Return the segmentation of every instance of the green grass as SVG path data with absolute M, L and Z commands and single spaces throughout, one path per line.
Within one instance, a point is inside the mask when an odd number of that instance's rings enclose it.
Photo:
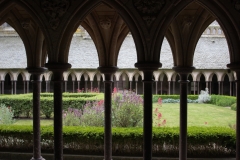
M 33 123 L 31 119 L 16 119 L 16 122 L 12 125 L 32 125 L 32 123 Z M 53 120 L 48 120 L 44 119 L 40 121 L 40 122 L 42 126 L 46 126 L 53 125 Z
M 228 127 L 230 123 L 231 125 L 236 124 L 236 111 L 231 110 L 230 108 L 224 107 L 220 107 L 215 105 L 209 104 L 188 103 L 188 126 L 219 126 Z M 179 126 L 179 111 L 180 105 L 176 103 L 163 103 L 162 107 L 159 108 L 161 113 L 162 113 L 162 117 L 161 120 L 166 119 L 166 125 L 164 126 L 176 127 L 174 126 Z M 154 110 L 157 106 L 157 103 L 154 103 L 153 106 Z M 156 117 L 155 116 L 154 121 L 155 122 L 156 121 Z
M 188 106 L 188 126 L 217 126 L 228 127 L 230 123 L 231 125 L 235 124 L 236 120 L 236 111 L 231 110 L 230 108 L 224 107 L 220 107 L 215 105 L 209 104 L 199 104 L 189 103 Z M 167 119 L 166 120 L 166 126 L 170 127 L 174 127 L 179 126 L 179 107 L 180 105 L 176 103 L 163 103 L 162 107 L 159 108 L 160 113 L 161 111 L 162 116 L 161 120 Z M 17 119 L 14 125 L 32 125 L 32 120 L 22 119 Z M 41 125 L 53 125 L 53 120 L 49 120 L 43 119 L 41 121 Z M 157 106 L 158 106 L 156 102 L 153 105 L 153 112 Z M 156 122 L 156 117 L 154 117 L 153 121 Z

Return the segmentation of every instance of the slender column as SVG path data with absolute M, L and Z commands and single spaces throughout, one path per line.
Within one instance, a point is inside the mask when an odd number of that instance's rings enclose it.
M 230 91 L 229 95 L 232 96 L 232 81 L 228 82 L 230 83 Z
M 93 92 L 93 81 L 90 82 L 91 88 L 91 92 Z
M 154 82 L 156 83 L 156 91 L 155 93 L 157 96 L 158 92 L 158 81 Z
M 208 88 L 208 81 L 206 81 L 206 87 L 204 88 Z
M 162 90 L 163 90 L 162 84 L 163 84 L 162 80 L 160 83 L 161 83 L 161 96 L 163 94 Z
M 29 93 L 29 81 L 26 81 L 27 87 L 27 93 Z
M 221 82 L 219 80 L 218 85 L 218 93 L 220 96 L 221 92 Z
M 112 160 L 112 123 L 111 114 L 112 110 L 111 106 L 112 86 L 112 75 L 116 72 L 118 68 L 116 67 L 98 67 L 98 70 L 102 73 L 103 73 L 105 77 L 104 86 L 104 103 L 105 107 L 104 112 L 104 160 Z
M 175 81 L 173 81 L 173 94 L 175 94 Z
M 136 93 L 137 95 L 138 93 L 138 82 L 136 80 L 135 84 L 136 88 L 135 87 Z
M 210 81 L 209 84 L 210 85 L 209 88 L 209 94 L 213 93 L 212 92 L 212 81 Z
M 196 93 L 195 94 L 196 91 L 195 87 L 196 85 L 196 81 L 193 82 L 194 92 L 194 96 Z
M 73 91 L 71 92 L 75 93 L 75 81 L 76 80 L 72 81 L 73 87 Z
M 223 87 L 224 82 L 222 80 L 221 85 L 221 94 L 222 96 L 224 92 Z
M 142 70 L 144 75 L 143 84 L 144 93 L 143 91 L 144 100 L 143 105 L 144 110 L 143 121 L 143 160 L 151 160 L 152 158 L 152 106 L 152 98 L 153 82 L 154 82 L 152 78 L 153 76 L 153 71 L 157 70 L 160 66 L 161 68 L 161 63 L 149 63 L 151 64 L 143 63 L 136 63 L 135 65 L 141 72 Z
M 236 112 L 236 160 L 240 160 L 240 64 L 238 63 L 234 63 L 226 65 L 232 70 L 236 72 L 236 82 L 235 80 L 236 84 L 236 109 L 237 107 Z
M 62 104 L 63 80 L 63 72 L 70 68 L 71 66 L 70 64 L 66 63 L 60 64 L 62 63 L 48 63 L 44 65 L 49 69 L 49 70 L 53 72 L 53 77 L 52 79 L 54 87 L 54 111 L 54 159 L 57 160 L 63 160 L 63 146 L 62 127 Z
M 44 68 L 27 68 L 28 72 L 31 74 L 32 74 L 33 79 L 32 83 L 33 91 L 33 156 L 31 160 L 44 160 L 41 155 L 41 139 L 40 122 L 40 89 L 41 91 L 40 85 L 41 87 L 40 75 L 45 72 L 46 69 Z
M 129 81 L 130 87 L 130 91 L 132 91 L 132 81 Z
M 4 81 L 2 81 L 2 94 L 4 94 Z
M 98 81 L 98 90 L 100 93 L 100 81 Z
M 11 94 L 15 93 L 14 92 L 13 89 L 14 91 L 13 87 L 14 89 L 14 84 L 12 80 L 11 82 Z
M 80 81 L 77 81 L 78 89 L 82 89 L 80 87 Z
M 170 96 L 171 92 L 171 81 L 168 81 L 168 93 Z
M 200 82 L 198 80 L 198 94 L 200 94 Z
M 2 92 L 1 85 L 2 85 L 0 80 L 0 95 Z
M 14 81 L 14 94 L 18 93 L 17 92 L 16 87 L 17 89 L 17 81 Z
M 23 81 L 23 92 L 25 95 L 26 91 L 26 84 L 25 86 L 26 82 L 27 81 Z
M 180 127 L 179 146 L 179 160 L 187 160 L 187 104 L 188 86 L 188 74 L 191 73 L 194 68 L 195 67 L 173 67 L 173 68 L 180 76 L 180 110 Z
M 116 81 L 116 86 L 118 92 L 119 89 L 119 81 Z
M 86 93 L 88 89 L 87 86 L 87 80 L 85 80 L 85 91 Z
M 65 92 L 67 92 L 67 81 L 64 81 L 64 86 L 65 90 L 64 88 Z

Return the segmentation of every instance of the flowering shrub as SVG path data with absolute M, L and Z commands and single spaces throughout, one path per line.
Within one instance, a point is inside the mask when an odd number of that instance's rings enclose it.
M 158 127 L 163 126 L 166 124 L 166 119 L 162 120 L 162 113 L 160 111 L 160 107 L 162 107 L 163 100 L 160 98 L 158 100 L 158 104 L 154 111 L 154 115 L 153 115 L 155 120 L 153 122 L 154 124 L 153 125 Z
M 63 124 L 67 126 L 75 126 L 79 125 L 84 126 L 103 126 L 104 122 L 104 101 L 102 100 L 99 101 L 91 102 L 86 103 L 83 107 L 81 111 L 81 109 L 75 109 L 69 108 L 68 111 L 63 111 Z
M 120 93 L 117 93 L 117 89 L 115 88 L 114 87 L 112 102 L 112 118 L 113 126 L 120 127 L 133 127 L 140 126 L 142 125 L 143 113 L 143 108 L 142 106 L 143 100 L 140 96 L 133 92 L 129 91 L 124 91 Z
M 0 104 L 0 124 L 11 124 L 15 122 L 14 118 L 13 120 L 14 114 L 14 113 L 11 109 L 11 107 L 7 107 L 3 104 Z
M 209 94 L 208 88 L 206 88 L 205 91 L 203 90 L 202 89 L 198 98 L 198 103 L 205 103 L 210 101 L 211 100 L 211 96 Z

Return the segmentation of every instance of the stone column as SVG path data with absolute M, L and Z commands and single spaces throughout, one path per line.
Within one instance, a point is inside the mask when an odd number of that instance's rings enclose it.
M 23 81 L 23 92 L 25 95 L 26 91 L 26 84 L 25 86 L 26 82 L 27 81 Z
M 67 81 L 64 81 L 64 89 L 65 87 L 64 92 L 67 92 Z
M 154 82 L 156 83 L 156 89 L 155 93 L 157 96 L 158 92 L 158 81 Z
M 84 89 L 86 93 L 88 91 L 87 82 L 87 80 L 85 80 L 85 89 Z
M 143 107 L 144 107 L 143 126 L 143 160 L 151 160 L 152 158 L 152 106 L 152 96 L 153 84 L 154 80 L 152 79 L 154 71 L 161 67 L 161 63 L 136 63 L 135 66 L 136 67 L 141 71 L 143 71 L 144 77 L 143 81 L 143 85 L 144 93 L 143 91 L 144 100 Z
M 14 83 L 14 94 L 18 93 L 17 92 L 17 81 L 12 82 Z
M 80 85 L 80 81 L 77 81 L 78 89 L 81 90 Z
M 218 95 L 222 94 L 221 93 L 221 83 L 222 82 L 218 81 Z
M 130 91 L 132 91 L 132 81 L 129 81 L 130 87 Z
M 47 70 L 52 71 L 53 75 L 52 82 L 53 80 L 54 92 L 53 90 L 54 98 L 54 159 L 57 160 L 63 160 L 63 146 L 62 127 L 62 104 L 63 80 L 63 72 L 67 70 L 71 67 L 71 65 L 67 63 L 46 63 L 45 66 L 49 69 Z
M 229 95 L 232 96 L 232 81 L 228 82 L 230 83 L 230 91 Z
M 163 87 L 162 86 L 163 82 L 161 80 L 160 84 L 161 82 L 161 96 L 163 93 L 162 90 L 163 92 Z
M 168 93 L 170 96 L 171 92 L 171 81 L 168 81 Z
M 177 82 L 173 81 L 173 93 L 171 94 L 175 94 L 175 83 Z
M 29 81 L 26 81 L 27 87 L 27 93 L 29 93 Z
M 240 160 L 240 63 L 230 63 L 232 64 L 228 64 L 227 67 L 228 67 L 232 70 L 236 72 L 236 82 L 235 80 L 236 86 L 236 160 Z
M 209 84 L 210 85 L 209 88 L 209 94 L 213 93 L 212 92 L 212 81 L 210 81 Z
M 2 85 L 0 80 L 0 95 L 2 92 L 1 85 Z
M 75 93 L 75 80 L 72 81 L 73 87 L 73 91 L 71 92 Z
M 104 86 L 104 103 L 105 107 L 104 112 L 104 160 L 112 160 L 112 123 L 111 114 L 112 110 L 111 106 L 112 96 L 112 83 L 113 83 L 112 79 L 112 75 L 116 72 L 118 68 L 116 67 L 98 67 L 98 70 L 102 73 L 103 73 L 105 77 Z
M 98 92 L 100 92 L 100 81 L 98 81 Z
M 136 88 L 135 89 L 137 95 L 138 93 L 138 82 L 136 80 L 135 84 Z
M 200 94 L 200 81 L 198 81 L 198 94 Z
M 196 93 L 196 88 L 195 90 L 196 82 L 196 81 L 193 82 L 194 92 L 194 96 Z
M 173 67 L 173 71 L 174 69 L 180 76 L 180 82 L 179 80 L 180 86 L 180 128 L 179 145 L 179 160 L 187 160 L 187 104 L 188 86 L 188 76 L 194 69 L 194 67 Z
M 4 81 L 2 81 L 2 94 L 4 94 Z
M 32 79 L 33 95 L 33 156 L 31 160 L 44 160 L 41 155 L 41 141 L 40 122 L 40 93 L 41 87 L 40 89 L 41 84 L 40 75 L 45 72 L 46 69 L 44 68 L 38 67 L 40 68 L 26 68 L 31 75 L 32 73 L 33 81 Z
M 91 89 L 90 87 L 92 93 L 93 91 L 93 81 L 90 81 Z
M 14 91 L 13 87 L 14 89 L 14 84 L 12 80 L 11 82 L 11 94 L 15 93 L 14 92 L 13 89 Z
M 206 87 L 204 88 L 208 88 L 208 81 L 206 81 Z

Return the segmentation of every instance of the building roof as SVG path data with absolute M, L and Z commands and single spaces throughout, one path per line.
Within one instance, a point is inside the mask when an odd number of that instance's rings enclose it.
M 230 63 L 229 54 L 225 37 L 221 36 L 220 37 L 210 36 L 202 36 L 199 41 L 195 51 L 194 60 L 193 65 L 198 69 L 227 69 L 226 64 Z M 6 36 L 6 34 L 2 34 L 2 37 L 0 34 L 0 53 L 1 57 L 0 64 L 0 68 L 7 69 L 26 68 L 27 64 L 26 55 L 23 43 L 20 37 L 13 34 L 10 36 Z M 90 38 L 84 38 L 81 36 L 74 36 L 70 47 L 69 56 L 69 62 L 72 66 L 73 69 L 81 68 L 91 69 L 95 69 L 99 66 L 97 53 L 96 48 L 93 42 Z M 120 50 L 118 58 L 118 68 L 135 68 L 134 65 L 137 61 L 137 57 L 135 45 L 132 36 L 128 35 L 124 41 Z M 171 50 L 169 45 L 166 39 L 164 39 L 160 56 L 160 60 L 163 69 L 171 69 L 173 66 L 173 60 Z

